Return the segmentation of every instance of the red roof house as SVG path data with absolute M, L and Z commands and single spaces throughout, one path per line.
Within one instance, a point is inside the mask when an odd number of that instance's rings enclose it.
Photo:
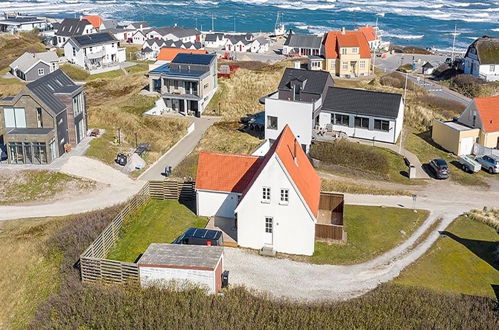
M 85 16 L 81 18 L 85 19 L 92 24 L 93 27 L 98 30 L 103 22 L 104 21 L 103 18 L 97 15 L 92 15 L 88 16 Z

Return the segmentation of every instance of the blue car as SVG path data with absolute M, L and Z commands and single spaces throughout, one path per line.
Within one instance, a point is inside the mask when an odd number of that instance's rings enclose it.
M 491 174 L 495 174 L 499 173 L 499 157 L 494 155 L 484 155 L 486 156 L 477 157 L 476 160 L 477 161 L 481 164 L 482 168 L 482 169 L 486 170 Z

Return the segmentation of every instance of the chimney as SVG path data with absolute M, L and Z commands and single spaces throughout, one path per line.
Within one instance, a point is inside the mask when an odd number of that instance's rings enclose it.
M 144 30 L 143 29 L 143 24 L 140 24 L 140 31 Z
M 341 32 L 342 35 L 345 35 L 346 33 L 346 28 L 344 27 L 342 27 Z
M 294 68 L 296 69 L 300 69 L 301 67 L 301 62 L 299 61 L 295 61 L 294 64 Z

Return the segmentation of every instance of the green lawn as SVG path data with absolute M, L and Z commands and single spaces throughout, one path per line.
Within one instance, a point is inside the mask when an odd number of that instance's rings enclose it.
M 424 221 L 428 217 L 428 212 L 420 210 L 416 213 L 409 209 L 381 207 L 346 205 L 344 212 L 344 224 L 348 239 L 345 245 L 316 242 L 314 256 L 307 258 L 309 262 L 320 264 L 353 264 L 367 261 L 393 248 L 401 243 L 409 237 Z
M 416 155 L 423 164 L 427 163 L 434 158 L 442 158 L 446 160 L 449 165 L 450 173 L 451 171 L 450 180 L 451 180 L 459 184 L 465 185 L 488 186 L 484 178 L 493 178 L 494 176 L 484 171 L 480 171 L 477 173 L 473 174 L 465 172 L 460 168 L 456 156 L 443 150 L 433 143 L 432 142 L 430 132 L 416 133 L 412 132 L 407 137 L 405 143 L 405 148 Z
M 108 255 L 108 259 L 112 259 L 129 262 L 134 262 L 140 254 L 144 252 L 151 243 L 170 243 L 185 231 L 188 227 L 195 227 L 204 228 L 207 223 L 207 219 L 203 217 L 198 217 L 186 207 L 174 201 L 164 201 L 152 200 L 135 214 L 126 221 L 123 231 L 122 237 Z
M 97 79 L 111 79 L 123 76 L 124 74 L 124 72 L 120 69 L 116 69 L 118 70 L 109 71 L 101 73 L 95 74 L 90 75 L 86 80 L 89 81 Z
M 104 162 L 104 163 L 112 165 L 114 162 L 117 153 L 122 152 L 126 153 L 129 152 L 131 147 L 128 143 L 124 142 L 120 145 L 114 143 L 115 139 L 115 130 L 106 129 L 106 132 L 98 138 L 92 139 L 89 143 L 89 147 L 86 152 L 84 156 L 95 158 Z
M 497 259 L 497 253 L 499 236 L 495 230 L 485 224 L 463 217 L 459 217 L 447 228 L 448 235 L 442 235 L 434 245 L 426 254 L 405 270 L 401 274 L 394 282 L 406 285 L 431 288 L 435 290 L 496 298 L 491 285 L 499 285 L 499 263 Z

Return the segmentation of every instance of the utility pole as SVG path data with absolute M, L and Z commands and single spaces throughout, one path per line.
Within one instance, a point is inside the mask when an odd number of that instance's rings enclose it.
M 406 106 L 406 100 L 407 88 L 408 76 L 408 72 L 406 72 L 405 82 L 404 93 L 403 99 L 404 105 L 404 109 Z M 399 154 L 402 155 L 401 150 L 402 152 L 403 136 L 403 124 L 402 122 L 402 126 L 400 138 L 399 150 Z

